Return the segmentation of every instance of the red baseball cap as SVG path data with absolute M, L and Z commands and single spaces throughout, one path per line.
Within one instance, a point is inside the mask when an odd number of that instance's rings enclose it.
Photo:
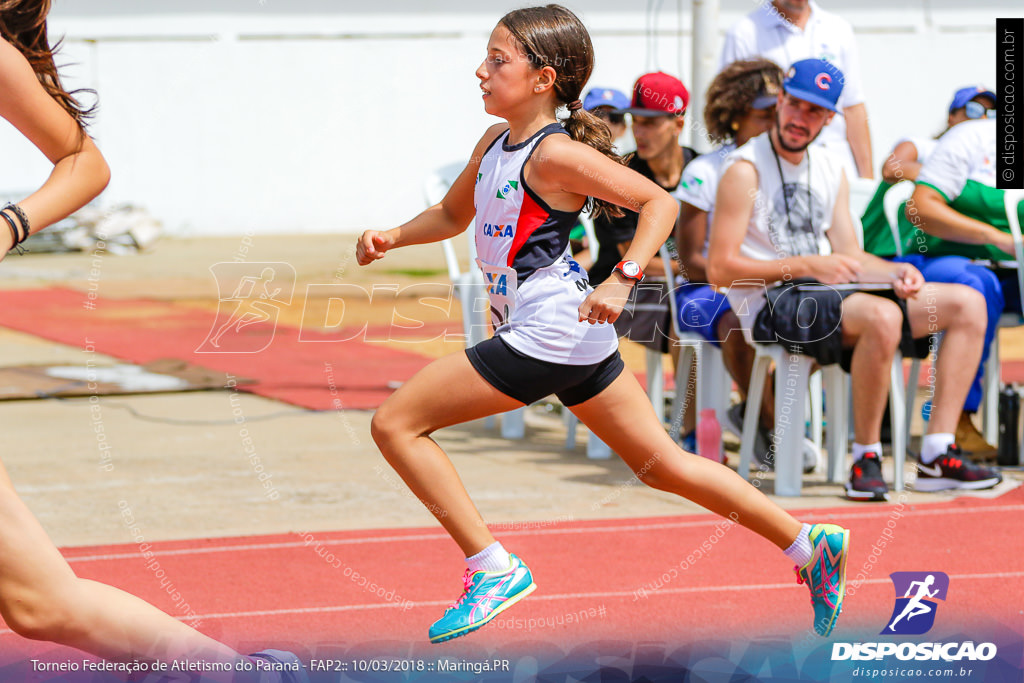
M 689 101 L 689 92 L 679 79 L 663 72 L 647 73 L 638 78 L 633 88 L 632 105 L 622 111 L 641 116 L 682 115 L 685 111 Z

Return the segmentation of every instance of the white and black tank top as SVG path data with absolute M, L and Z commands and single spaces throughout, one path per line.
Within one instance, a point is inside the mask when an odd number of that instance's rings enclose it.
M 577 222 L 579 211 L 561 211 L 553 209 L 526 184 L 523 169 L 541 141 L 550 134 L 566 134 L 561 124 L 551 123 L 520 144 L 508 145 L 508 130 L 491 143 L 481 160 L 475 188 L 474 201 L 476 212 L 475 237 L 479 265 L 484 274 L 496 333 L 513 348 L 528 356 L 550 362 L 583 365 L 601 362 L 618 348 L 617 336 L 611 324 L 592 325 L 578 320 L 578 307 L 592 290 L 585 271 L 571 257 L 569 234 Z

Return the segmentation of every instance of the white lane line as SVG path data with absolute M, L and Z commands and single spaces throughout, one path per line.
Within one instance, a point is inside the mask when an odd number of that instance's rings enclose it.
M 722 522 L 724 518 L 713 518 L 705 520 L 611 526 L 601 526 L 558 529 L 532 528 L 505 531 L 501 529 L 501 523 L 493 525 L 502 537 L 601 533 L 625 531 L 629 532 L 714 526 Z M 301 541 L 254 544 L 230 545 L 162 550 L 152 550 L 153 555 L 162 557 L 243 551 L 254 551 L 303 547 L 308 545 Z M 315 539 L 323 546 L 352 545 L 395 542 L 449 540 L 449 536 L 442 532 L 428 532 L 419 534 L 342 539 Z M 972 513 L 1024 511 L 1024 505 L 1005 505 L 944 509 L 903 511 L 901 518 L 911 518 L 927 515 L 960 515 Z M 821 520 L 831 520 L 885 518 L 892 516 L 893 507 L 870 511 L 838 514 L 832 513 Z M 142 554 L 137 551 L 65 558 L 70 563 L 78 563 L 137 558 Z M 527 522 L 511 523 L 523 526 L 542 522 Z M 804 511 L 795 510 L 798 516 Z
M 215 613 L 190 616 L 192 620 L 224 619 L 301 614 L 331 613 L 380 609 L 393 609 L 402 607 L 403 603 L 388 602 L 366 604 L 329 606 Z M 798 584 L 794 582 L 764 584 L 709 586 L 705 585 L 676 588 L 666 588 L 647 592 L 648 597 L 654 598 L 666 594 L 684 594 L 708 592 L 728 592 L 791 589 Z M 530 598 L 530 602 L 607 598 L 632 597 L 636 595 L 636 591 L 605 591 L 546 595 L 533 594 Z M 1024 577 L 1024 571 L 1019 572 L 1003 572 L 976 574 L 958 574 L 950 575 L 950 579 L 963 580 L 991 580 Z M 450 600 L 407 602 L 413 607 L 446 606 L 450 604 Z M 870 584 L 889 584 L 891 580 L 887 577 L 862 581 L 859 586 Z M 13 634 L 9 629 L 0 630 L 0 635 Z

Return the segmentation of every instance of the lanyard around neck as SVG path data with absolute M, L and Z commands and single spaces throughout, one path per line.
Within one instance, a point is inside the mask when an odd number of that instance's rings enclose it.
M 794 234 L 790 205 L 786 188 L 786 182 L 781 165 L 780 159 L 775 147 L 774 141 L 769 133 L 769 142 L 772 150 L 782 187 L 782 192 L 787 219 L 787 223 L 790 234 Z M 807 186 L 808 208 L 808 219 L 812 232 L 814 232 L 812 203 L 811 180 L 811 156 L 808 148 L 804 153 L 807 161 Z

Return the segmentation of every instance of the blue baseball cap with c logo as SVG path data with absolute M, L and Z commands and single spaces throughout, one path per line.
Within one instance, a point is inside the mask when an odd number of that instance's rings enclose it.
M 784 92 L 792 96 L 838 113 L 837 103 L 843 88 L 845 79 L 841 71 L 833 64 L 825 60 L 812 58 L 797 61 L 787 70 L 783 85 Z

